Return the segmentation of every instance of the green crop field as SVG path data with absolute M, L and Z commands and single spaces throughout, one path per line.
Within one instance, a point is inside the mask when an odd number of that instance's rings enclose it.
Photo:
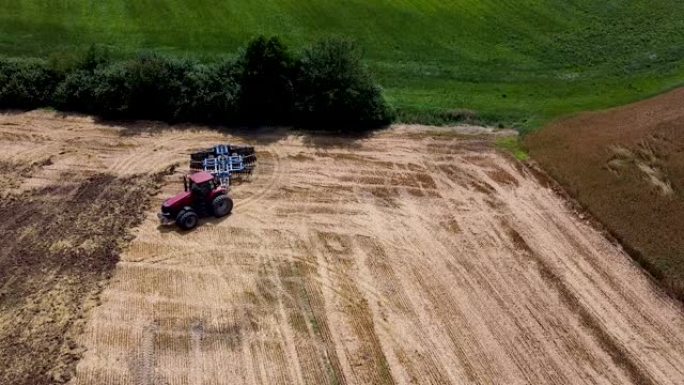
M 368 64 L 403 120 L 433 122 L 460 115 L 459 109 L 475 110 L 489 123 L 500 122 L 527 129 L 537 127 L 551 118 L 579 111 L 622 104 L 684 84 L 684 2 L 677 0 L 373 0 L 266 0 L 262 1 L 174 0 L 122 0 L 118 1 L 68 0 L 0 0 L 0 54 L 8 56 L 60 56 L 83 50 L 93 43 L 109 46 L 116 56 L 132 55 L 145 48 L 180 56 L 196 56 L 206 60 L 221 55 L 230 55 L 250 38 L 258 34 L 277 35 L 296 49 L 324 36 L 349 36 L 364 48 Z

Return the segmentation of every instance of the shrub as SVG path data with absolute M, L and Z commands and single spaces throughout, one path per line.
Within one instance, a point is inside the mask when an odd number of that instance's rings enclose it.
M 94 90 L 95 86 L 95 79 L 93 74 L 87 71 L 77 70 L 67 74 L 64 79 L 56 88 L 52 98 L 53 104 L 56 108 L 67 111 L 95 112 L 94 104 L 95 100 Z
M 189 66 L 188 62 L 176 61 L 153 54 L 142 54 L 135 60 L 130 62 L 124 67 L 128 88 L 128 115 L 124 117 L 157 119 L 162 120 L 171 120 L 179 108 L 179 98 L 184 80 Z
M 49 62 L 23 59 L 19 60 L 0 59 L 0 107 L 27 108 L 50 106 L 65 110 L 93 113 L 107 118 L 128 119 L 157 119 L 171 122 L 190 121 L 229 124 L 269 124 L 315 126 L 319 128 L 350 126 L 358 129 L 388 123 L 393 114 L 361 61 L 360 51 L 350 42 L 343 40 L 326 40 L 306 50 L 299 59 L 293 58 L 279 39 L 259 37 L 249 43 L 237 60 L 203 64 L 146 53 L 128 61 L 112 62 L 106 50 L 91 47 L 80 59 L 69 56 L 51 58 Z
M 341 39 L 330 39 L 319 42 L 305 51 L 298 64 L 297 89 L 295 105 L 297 123 L 304 126 L 347 127 L 355 126 L 361 128 L 385 124 L 391 121 L 393 113 L 382 96 L 382 90 L 376 85 L 361 61 L 361 50 L 350 41 Z
M 111 63 L 111 58 L 108 49 L 95 45 L 91 45 L 88 50 L 84 52 L 66 51 L 59 51 L 51 53 L 47 59 L 47 67 L 59 73 L 65 75 L 73 71 L 82 70 L 92 72 L 97 68 L 105 66 Z
M 240 88 L 237 78 L 239 69 L 232 61 L 214 65 L 194 65 L 187 74 L 178 100 L 179 104 L 174 117 L 175 120 L 190 121 L 197 121 L 213 123 L 219 123 L 236 122 L 238 114 L 238 100 Z
M 49 69 L 45 62 L 33 60 L 18 60 L 4 59 L 0 61 L 0 106 L 7 108 L 20 108 L 24 109 L 33 108 L 44 106 L 50 103 L 53 92 L 60 79 L 59 75 L 56 71 Z
M 233 123 L 237 121 L 238 109 L 237 102 L 240 89 L 238 82 L 239 68 L 231 62 L 208 65 L 197 64 L 189 61 L 175 60 L 156 55 L 141 55 L 136 60 L 107 66 L 94 71 L 91 80 L 95 112 L 110 118 L 134 118 L 157 119 L 173 122 L 182 121 L 189 121 L 219 123 Z M 80 72 L 75 83 L 84 85 L 82 95 L 88 92 L 88 76 Z M 71 85 L 73 79 L 66 79 L 64 86 Z
M 101 68 L 111 63 L 111 57 L 108 50 L 105 48 L 101 48 L 92 44 L 76 65 L 76 68 L 81 70 L 90 72 L 91 73 L 95 71 L 96 69 Z
M 250 42 L 242 54 L 238 64 L 241 69 L 239 80 L 241 86 L 239 98 L 239 106 L 242 117 L 248 124 L 260 123 L 281 124 L 289 121 L 292 111 L 293 89 L 292 78 L 293 60 L 283 43 L 276 37 L 267 38 L 260 36 Z
M 131 86 L 129 80 L 129 72 L 125 63 L 118 63 L 96 70 L 93 75 L 93 88 L 92 90 L 94 99 L 93 108 L 93 112 L 108 118 L 118 118 L 130 116 Z
M 149 119 L 156 119 L 170 121 L 174 120 L 183 103 L 182 99 L 183 83 L 191 64 L 187 62 L 177 61 L 151 54 L 142 54 L 137 59 L 126 62 L 110 65 L 93 71 L 93 94 L 95 102 L 94 111 L 110 118 Z
M 52 104 L 57 108 L 62 110 L 86 112 L 95 112 L 100 111 L 96 108 L 95 97 L 95 88 L 100 79 L 95 73 L 96 70 L 104 68 L 111 64 L 109 52 L 105 49 L 101 49 L 93 44 L 84 55 L 74 60 L 70 59 L 59 60 L 52 56 L 50 66 L 66 74 L 63 81 L 57 86 L 52 97 Z

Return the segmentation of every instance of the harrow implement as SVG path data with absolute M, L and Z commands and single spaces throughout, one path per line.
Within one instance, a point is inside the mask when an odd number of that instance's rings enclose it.
M 190 166 L 191 170 L 208 172 L 214 176 L 219 181 L 222 186 L 226 187 L 230 186 L 231 180 L 235 175 L 242 174 L 251 174 L 256 164 L 256 154 L 253 147 L 247 146 L 218 145 L 212 148 L 198 151 L 191 154 L 191 161 Z
M 248 165 L 256 163 L 256 154 L 253 146 L 236 146 L 228 144 L 229 145 L 218 145 L 208 149 L 200 150 L 191 154 L 191 162 L 200 162 L 208 158 L 220 156 L 230 156 L 239 155 L 243 157 L 244 162 Z

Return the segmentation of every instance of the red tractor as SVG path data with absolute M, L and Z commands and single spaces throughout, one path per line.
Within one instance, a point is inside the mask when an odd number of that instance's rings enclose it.
M 181 228 L 185 230 L 190 230 L 197 226 L 199 218 L 212 215 L 218 218 L 227 215 L 232 211 L 233 205 L 233 201 L 227 194 L 227 190 L 219 185 L 213 175 L 207 172 L 197 172 L 184 179 L 184 192 L 180 193 L 175 196 L 164 201 L 162 205 L 161 212 L 158 216 L 164 225 L 175 223 Z

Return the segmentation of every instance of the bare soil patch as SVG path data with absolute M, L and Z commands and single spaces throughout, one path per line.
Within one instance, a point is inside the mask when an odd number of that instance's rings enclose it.
M 684 300 L 684 183 L 684 88 L 658 97 L 621 108 L 595 113 L 589 113 L 557 122 L 525 139 L 532 157 L 615 235 L 630 251 L 633 256 L 678 297 Z
M 75 339 L 83 329 L 83 317 L 94 304 L 102 283 L 109 277 L 117 261 L 122 243 L 141 219 L 155 183 L 146 177 L 118 178 L 109 174 L 96 174 L 68 187 L 52 185 L 27 191 L 17 195 L 6 195 L 0 202 L 0 238 L 3 244 L 0 253 L 0 382 L 6 384 L 50 384 L 69 380 L 82 353 Z

